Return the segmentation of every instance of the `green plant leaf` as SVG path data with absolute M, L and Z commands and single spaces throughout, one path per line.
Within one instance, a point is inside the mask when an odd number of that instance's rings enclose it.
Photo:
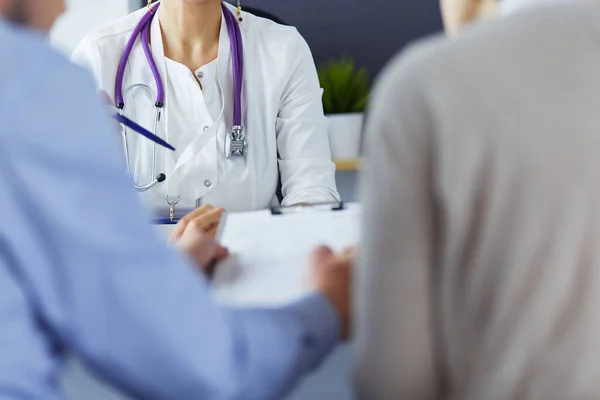
M 369 95 L 369 86 L 367 69 L 363 68 L 357 70 L 353 60 L 349 58 L 344 58 L 337 61 L 327 63 L 319 68 L 318 73 L 321 86 L 324 90 L 323 99 L 323 106 L 326 114 L 335 114 L 344 113 L 363 112 L 366 106 Z

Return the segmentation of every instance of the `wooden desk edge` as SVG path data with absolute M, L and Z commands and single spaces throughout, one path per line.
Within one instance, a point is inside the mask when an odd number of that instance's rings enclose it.
M 336 166 L 336 170 L 339 171 L 358 171 L 360 168 L 361 164 L 361 160 L 359 159 L 350 159 L 348 160 L 334 160 L 334 162 Z

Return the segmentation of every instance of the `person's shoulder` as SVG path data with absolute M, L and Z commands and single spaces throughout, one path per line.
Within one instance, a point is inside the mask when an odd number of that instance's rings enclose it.
M 431 88 L 435 86 L 436 79 L 446 79 L 461 71 L 463 66 L 476 65 L 481 61 L 505 65 L 511 64 L 515 68 L 524 63 L 541 62 L 547 54 L 559 52 L 561 47 L 573 45 L 567 38 L 576 32 L 580 34 L 591 12 L 600 15 L 600 7 L 592 1 L 584 1 L 580 2 L 540 7 L 495 20 L 476 23 L 456 36 L 447 37 L 440 34 L 416 41 L 401 52 L 390 62 L 385 70 L 385 75 L 398 78 L 409 77 L 404 81 L 428 83 Z M 552 43 L 552 46 L 541 46 L 540 43 Z
M 145 7 L 101 26 L 87 34 L 82 40 L 79 47 L 96 46 L 103 43 L 120 42 L 123 36 L 129 37 L 144 14 L 147 10 Z
M 544 5 L 530 9 L 490 21 L 484 21 L 464 30 L 464 32 L 449 40 L 439 47 L 443 55 L 452 52 L 467 55 L 468 53 L 486 55 L 494 53 L 501 54 L 506 51 L 516 52 L 520 49 L 535 46 L 538 52 L 546 50 L 556 50 L 573 33 L 585 29 L 586 22 L 591 12 L 600 15 L 600 9 L 596 1 L 590 2 L 584 0 L 576 2 Z M 553 46 L 540 46 L 540 41 L 554 41 Z
M 0 51 L 9 57 L 0 57 L 0 119 L 18 129 L 19 134 L 11 138 L 4 137 L 3 139 L 17 141 L 41 141 L 40 132 L 44 132 L 47 125 L 62 126 L 69 123 L 68 117 L 85 114 L 80 111 L 94 99 L 95 92 L 92 78 L 86 71 L 71 62 L 62 54 L 50 46 L 44 35 L 24 28 L 0 24 Z M 0 129 L 0 134 L 8 131 Z
M 442 40 L 424 45 L 426 51 L 436 54 L 436 61 L 446 58 L 452 58 L 458 60 L 464 60 L 476 57 L 502 57 L 510 53 L 514 55 L 522 54 L 537 57 L 545 51 L 555 51 L 568 42 L 569 34 L 585 30 L 586 21 L 590 14 L 600 15 L 600 8 L 596 1 L 582 1 L 577 2 L 556 4 L 537 7 L 494 20 L 477 23 L 466 29 L 460 34 L 446 40 Z M 519 52 L 519 50 L 534 48 L 535 52 Z M 552 43 L 552 46 L 540 46 L 542 42 Z
M 65 56 L 50 46 L 42 33 L 18 26 L 0 23 L 0 52 L 9 56 L 0 58 L 0 86 L 5 88 L 16 85 L 22 85 L 28 87 L 45 87 L 48 82 L 76 82 L 80 79 L 85 79 L 86 73 L 80 68 L 71 63 Z
M 395 55 L 385 66 L 379 75 L 376 80 L 376 87 L 380 90 L 386 90 L 390 92 L 394 92 L 398 90 L 397 88 L 406 84 L 417 85 L 422 81 L 426 81 L 433 74 L 428 70 L 432 67 L 437 67 L 438 50 L 445 46 L 447 39 L 441 34 L 436 34 L 418 40 L 411 43 Z
M 44 39 L 44 35 L 40 32 L 17 25 L 0 21 L 0 50 L 6 57 L 0 58 L 3 62 L 1 64 L 4 68 L 11 67 L 15 67 L 22 68 L 26 66 L 26 61 L 35 61 L 44 58 L 49 58 L 56 62 L 64 61 L 64 57 L 61 57 L 58 52 L 51 48 Z

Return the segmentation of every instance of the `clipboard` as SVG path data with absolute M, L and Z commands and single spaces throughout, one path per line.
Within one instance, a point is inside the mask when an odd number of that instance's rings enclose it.
M 296 206 L 280 207 L 282 206 L 275 207 L 271 207 L 270 211 L 272 215 L 282 215 L 286 214 L 306 211 L 308 210 L 312 212 L 327 211 L 341 211 L 345 209 L 345 202 L 340 202 L 338 203 L 327 203 L 315 204 L 303 206 Z
M 346 209 L 346 203 L 342 202 L 337 203 L 323 203 L 298 206 L 274 206 L 269 208 L 268 210 L 271 216 L 283 216 L 293 214 L 304 213 L 329 212 L 342 211 Z M 221 242 L 223 238 L 222 236 L 226 225 L 227 218 L 230 213 L 225 213 L 221 218 L 220 224 L 218 226 L 216 235 L 217 241 Z M 256 213 L 264 213 L 267 211 L 257 211 Z
M 279 206 L 270 208 L 271 215 L 281 215 L 309 210 L 313 212 L 320 211 L 340 211 L 344 210 L 346 205 L 343 201 L 338 203 L 325 203 L 302 206 L 289 206 L 285 207 Z M 180 221 L 182 217 L 177 217 L 173 219 L 167 218 L 154 218 L 150 221 L 154 225 L 176 225 Z M 219 234 L 217 234 L 217 238 L 220 238 Z M 219 227 L 223 226 L 222 222 Z
M 229 213 L 224 215 L 217 234 L 220 242 L 229 249 L 231 256 L 219 265 L 214 276 L 211 289 L 215 300 L 225 305 L 237 307 L 276 307 L 285 305 L 302 297 L 310 291 L 309 280 L 309 258 L 313 250 L 320 245 L 330 246 L 334 251 L 341 251 L 360 244 L 360 221 L 362 213 L 360 205 L 339 203 L 299 207 L 278 207 L 260 211 L 244 213 Z

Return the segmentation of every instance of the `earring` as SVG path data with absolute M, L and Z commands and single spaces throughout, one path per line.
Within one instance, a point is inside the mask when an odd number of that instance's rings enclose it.
M 154 11 L 151 6 L 152 6 L 152 0 L 147 0 L 147 7 L 150 11 L 152 14 Z
M 243 20 L 243 18 L 241 16 L 241 11 L 242 9 L 241 4 L 241 0 L 238 0 L 237 3 L 237 8 L 236 15 L 241 23 Z

